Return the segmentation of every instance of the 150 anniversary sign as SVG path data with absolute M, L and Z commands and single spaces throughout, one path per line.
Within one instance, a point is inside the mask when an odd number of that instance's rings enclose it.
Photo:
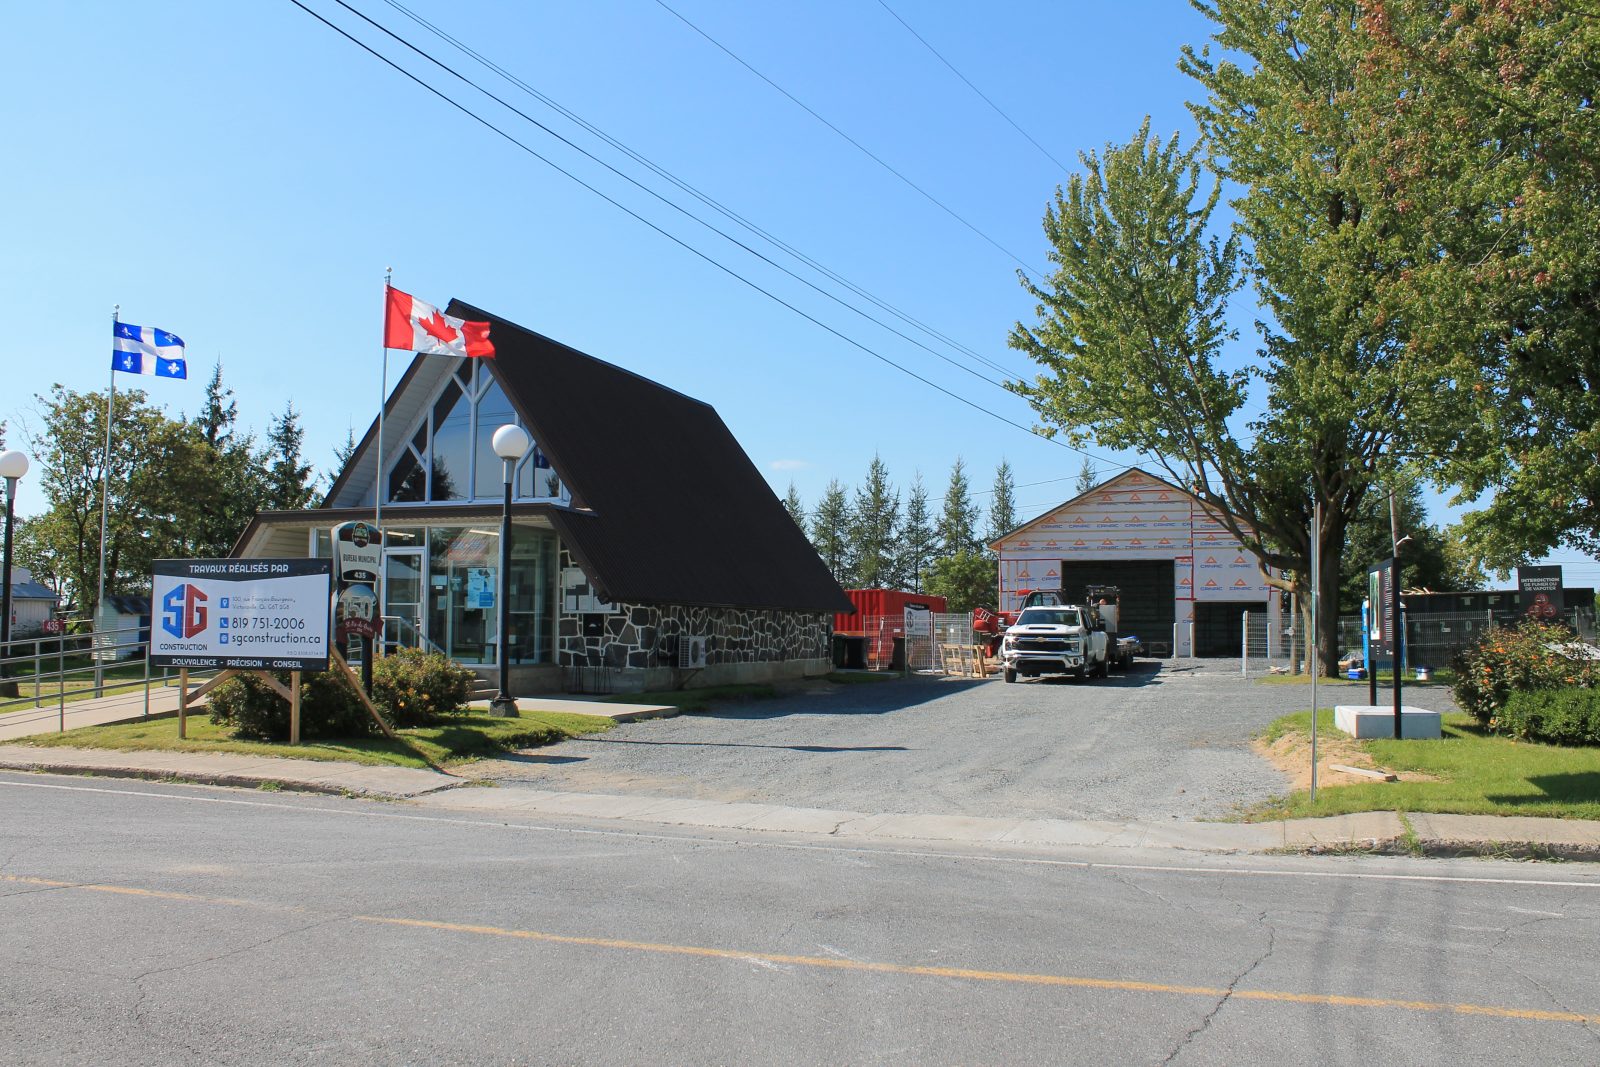
M 162 560 L 154 562 L 150 665 L 166 667 L 325 671 L 329 661 L 330 559 L 221 559 L 217 560 Z

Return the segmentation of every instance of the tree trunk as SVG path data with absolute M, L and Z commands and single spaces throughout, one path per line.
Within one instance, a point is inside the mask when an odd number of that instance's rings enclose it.
M 1340 570 L 1337 556 L 1331 561 L 1325 557 L 1321 562 L 1321 587 L 1319 591 L 1319 640 L 1318 657 L 1321 664 L 1323 677 L 1337 677 L 1340 653 L 1338 620 L 1339 612 Z

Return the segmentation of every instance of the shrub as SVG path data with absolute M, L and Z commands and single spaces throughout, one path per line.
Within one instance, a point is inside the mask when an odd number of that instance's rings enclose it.
M 465 711 L 476 679 L 472 671 L 442 654 L 415 649 L 404 649 L 376 661 L 373 668 L 372 700 L 396 726 L 421 726 L 434 721 L 437 717 Z
M 223 682 L 210 693 L 210 720 L 215 724 L 232 726 L 236 737 L 266 741 L 288 741 L 290 706 L 282 696 L 253 674 L 242 674 Z M 301 677 L 301 734 L 303 739 L 363 737 L 375 731 L 376 725 L 342 674 L 331 670 Z M 291 679 L 287 672 L 273 672 L 286 689 Z
M 1600 691 L 1591 688 L 1570 687 L 1561 689 L 1512 692 L 1500 717 L 1500 729 L 1518 738 L 1567 745 L 1600 745 Z
M 1452 663 L 1456 676 L 1453 691 L 1458 705 L 1485 727 L 1495 729 L 1512 693 L 1556 689 L 1572 686 L 1590 687 L 1596 683 L 1596 672 L 1593 663 L 1575 661 L 1552 650 L 1550 646 L 1573 640 L 1570 629 L 1529 620 L 1513 627 L 1489 630 L 1474 644 L 1459 652 Z

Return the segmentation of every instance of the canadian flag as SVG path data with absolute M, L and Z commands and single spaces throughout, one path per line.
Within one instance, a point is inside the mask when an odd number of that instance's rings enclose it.
M 490 322 L 470 322 L 443 314 L 435 307 L 390 286 L 387 293 L 384 339 L 385 347 L 429 354 L 464 357 L 494 357 L 495 349 L 489 338 Z

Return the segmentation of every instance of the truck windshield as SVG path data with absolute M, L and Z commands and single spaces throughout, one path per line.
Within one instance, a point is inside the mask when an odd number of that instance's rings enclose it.
M 1071 627 L 1081 626 L 1080 612 L 1074 608 L 1029 608 L 1022 611 L 1018 619 L 1018 625 L 1057 625 Z

